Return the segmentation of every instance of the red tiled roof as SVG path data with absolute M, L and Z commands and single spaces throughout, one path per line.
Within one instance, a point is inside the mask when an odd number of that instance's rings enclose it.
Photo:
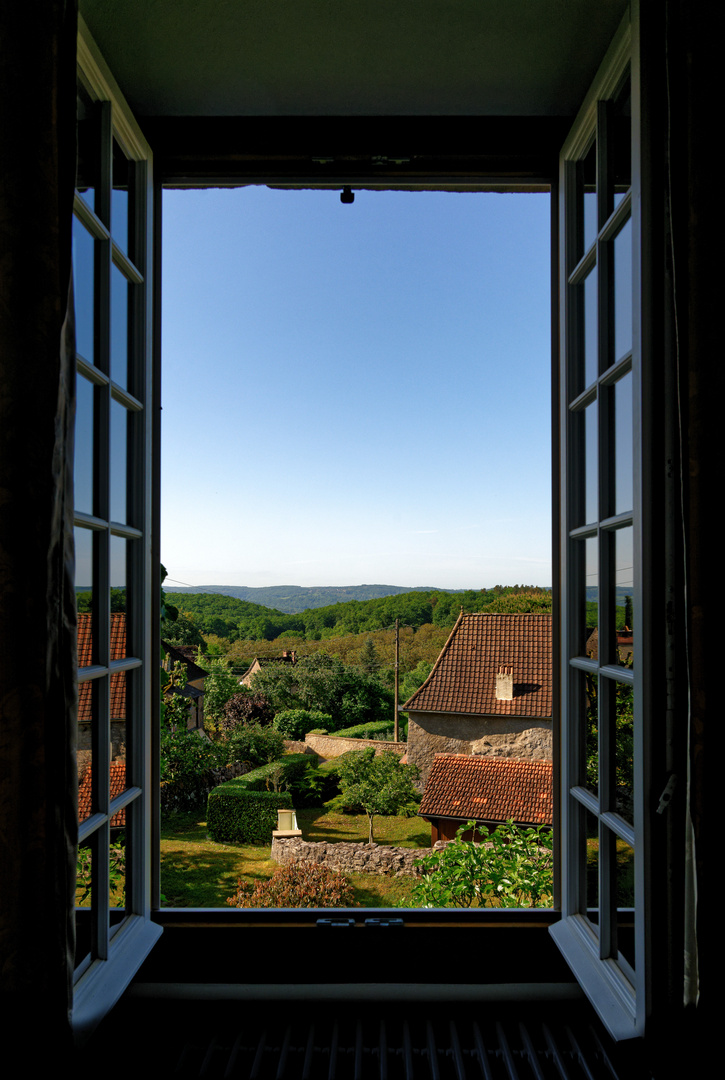
M 78 667 L 90 666 L 93 662 L 92 633 L 92 615 L 88 613 L 79 613 L 77 617 L 78 621 L 77 635 Z M 110 660 L 117 660 L 126 657 L 126 612 L 111 613 L 110 634 Z M 126 719 L 126 676 L 122 672 L 111 677 L 110 684 L 111 704 L 111 719 Z M 90 722 L 92 714 L 92 680 L 79 683 L 78 722 Z
M 428 679 L 402 706 L 405 711 L 550 718 L 552 714 L 551 615 L 461 614 L 442 650 Z M 513 668 L 514 695 L 512 700 L 496 700 L 496 675 L 500 667 Z
M 485 756 L 452 754 L 436 754 L 418 813 L 426 818 L 447 817 L 502 822 L 513 819 L 516 823 L 534 825 L 552 825 L 552 761 L 533 761 Z
M 78 820 L 79 824 L 87 819 L 93 811 L 92 798 L 92 767 L 88 767 L 83 775 L 79 784 L 78 795 Z M 126 786 L 126 771 L 125 762 L 121 760 L 110 762 L 110 796 L 112 800 L 124 791 Z M 110 827 L 125 827 L 125 808 L 113 816 L 110 822 Z

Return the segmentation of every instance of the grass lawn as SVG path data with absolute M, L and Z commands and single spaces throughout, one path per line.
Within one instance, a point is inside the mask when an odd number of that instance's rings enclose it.
M 163 906 L 182 907 L 226 907 L 226 898 L 234 892 L 239 878 L 252 883 L 270 877 L 277 864 L 269 859 L 269 846 L 218 843 L 207 838 L 205 820 L 194 814 L 177 814 L 161 823 L 161 888 Z M 328 812 L 323 808 L 297 811 L 297 817 L 304 839 L 312 841 L 368 841 L 368 820 L 366 815 L 350 815 Z M 389 877 L 382 875 L 352 874 L 356 900 L 363 907 L 388 907 L 408 900 L 413 879 Z M 419 818 L 386 817 L 375 816 L 374 833 L 377 843 L 412 848 L 430 846 L 430 827 Z

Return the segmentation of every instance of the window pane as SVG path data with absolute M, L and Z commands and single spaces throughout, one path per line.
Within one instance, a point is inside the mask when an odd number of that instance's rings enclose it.
M 94 477 L 93 462 L 94 400 L 94 385 L 78 374 L 76 380 L 76 409 L 74 471 L 75 508 L 92 515 L 94 509 L 93 496 L 93 481 Z
M 598 690 L 598 676 L 587 672 L 576 672 L 580 683 L 580 705 L 581 713 L 585 718 L 585 737 L 582 744 L 582 752 L 580 764 L 580 784 L 597 795 L 599 784 L 599 776 L 598 771 L 599 753 Z
M 612 642 L 607 661 L 629 667 L 633 665 L 633 632 L 634 628 L 633 597 L 633 527 L 628 527 L 616 531 L 613 538 L 614 556 L 614 600 L 617 612 L 616 625 L 616 641 Z
M 578 261 L 594 242 L 598 233 L 597 220 L 596 168 L 596 140 L 591 146 L 585 158 L 577 163 L 577 187 L 578 215 L 580 222 L 580 239 L 577 245 L 576 257 Z
M 617 235 L 613 243 L 614 300 L 613 307 L 614 322 L 613 351 L 610 361 L 615 362 L 632 350 L 632 307 L 633 303 L 632 290 L 632 224 L 630 218 Z
M 111 434 L 110 457 L 110 520 L 122 523 L 127 523 L 127 457 L 128 435 L 128 413 L 125 407 L 112 398 L 111 405 L 110 430 Z
M 596 400 L 584 411 L 585 435 L 585 490 L 584 507 L 585 515 L 583 524 L 591 524 L 597 521 L 599 517 L 598 508 L 598 492 L 599 484 L 598 463 L 599 459 L 598 450 L 598 408 Z
M 90 363 L 94 363 L 94 271 L 95 249 L 93 237 L 75 216 L 73 222 L 73 279 L 76 331 L 76 351 Z
M 624 819 L 633 824 L 634 782 L 633 759 L 634 748 L 633 731 L 634 687 L 625 683 L 619 683 L 616 690 L 615 735 L 615 802 L 616 810 Z
M 617 930 L 618 951 L 634 970 L 635 964 L 634 906 L 635 908 L 634 889 L 635 863 L 635 850 L 622 840 L 616 839 L 616 880 Z
M 110 536 L 110 561 L 111 601 L 112 612 L 126 610 L 127 547 L 128 541 L 121 537 Z
M 95 198 L 98 182 L 100 157 L 99 146 L 99 107 L 89 99 L 83 88 L 79 85 L 77 104 L 77 167 L 76 188 L 91 209 L 95 209 Z
M 633 509 L 633 424 L 632 401 L 632 373 L 630 372 L 614 385 L 615 422 L 615 514 L 625 513 Z
M 584 809 L 584 817 L 585 821 L 583 854 L 585 861 L 583 868 L 585 887 L 586 909 L 587 918 L 598 930 L 599 915 L 599 842 L 598 819 L 590 812 Z
M 116 141 L 113 140 L 113 184 L 111 202 L 111 234 L 113 239 L 125 254 L 131 257 L 129 242 L 129 219 L 130 190 L 132 175 L 132 164 L 125 156 Z
M 91 634 L 91 614 L 93 610 L 93 534 L 90 530 L 76 527 L 74 531 L 75 549 L 75 588 L 77 609 L 79 613 L 79 635 L 81 625 L 87 626 L 87 636 L 82 643 L 79 637 L 78 645 L 78 667 L 88 666 L 93 662 L 92 657 Z M 82 613 L 87 615 L 87 620 L 83 621 L 80 617 Z
M 127 388 L 128 378 L 128 330 L 129 308 L 129 283 L 118 267 L 114 265 L 111 272 L 111 341 L 110 345 L 111 361 L 110 372 L 111 378 L 123 388 Z
M 613 104 L 610 115 L 609 145 L 608 150 L 613 186 L 613 207 L 619 203 L 631 185 L 631 82 L 628 78 Z
M 584 290 L 584 383 L 585 387 L 590 385 L 596 380 L 599 371 L 598 360 L 598 299 L 597 286 L 598 276 L 596 265 L 586 278 L 583 286 Z

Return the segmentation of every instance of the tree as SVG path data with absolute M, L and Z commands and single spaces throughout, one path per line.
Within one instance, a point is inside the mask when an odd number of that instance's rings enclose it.
M 205 719 L 217 725 L 223 723 L 225 705 L 240 689 L 239 678 L 230 671 L 227 661 L 222 658 L 214 658 L 204 657 L 204 666 L 207 671 L 207 675 L 204 682 L 204 713 Z
M 393 815 L 418 798 L 414 783 L 419 774 L 418 766 L 401 764 L 397 755 L 392 751 L 384 751 L 376 756 L 373 746 L 347 754 L 340 760 L 339 773 L 341 790 L 348 803 L 361 806 L 369 819 L 369 844 L 373 843 L 373 820 L 375 814 Z
M 244 689 L 230 697 L 223 708 L 223 717 L 218 724 L 223 730 L 232 731 L 240 724 L 248 724 L 252 723 L 269 724 L 273 718 L 274 711 L 268 699 L 263 693 L 254 692 Z
M 363 671 L 367 674 L 372 675 L 376 673 L 380 667 L 380 663 L 374 641 L 371 637 L 367 637 L 363 646 L 361 653 L 361 661 L 360 665 Z

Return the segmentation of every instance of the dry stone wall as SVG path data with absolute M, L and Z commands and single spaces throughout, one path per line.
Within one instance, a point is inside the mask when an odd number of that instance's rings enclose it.
M 415 861 L 438 849 L 426 848 L 412 849 L 373 844 L 346 842 L 310 842 L 295 838 L 272 838 L 271 859 L 277 863 L 284 864 L 312 861 L 345 873 L 372 873 L 396 876 L 417 876 L 418 872 L 414 865 Z
M 406 742 L 400 742 L 342 737 L 307 734 L 304 743 L 322 758 L 326 760 L 340 756 L 350 750 L 361 750 L 371 746 L 375 747 L 376 751 L 392 750 L 398 754 L 402 755 L 406 753 L 408 747 Z

